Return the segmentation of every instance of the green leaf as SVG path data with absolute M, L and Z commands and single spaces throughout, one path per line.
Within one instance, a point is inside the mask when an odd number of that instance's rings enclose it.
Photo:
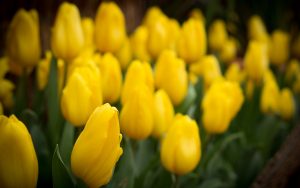
M 28 76 L 25 70 L 23 70 L 23 73 L 21 77 L 20 75 L 18 82 L 15 95 L 14 98 L 14 106 L 13 113 L 17 116 L 19 116 L 24 109 L 26 108 L 27 102 L 27 90 L 28 80 Z
M 74 178 L 62 160 L 59 150 L 59 146 L 57 144 L 52 159 L 52 169 L 53 187 L 56 188 L 75 187 L 75 180 Z
M 197 96 L 196 91 L 193 85 L 191 83 L 188 88 L 188 92 L 186 97 L 185 98 L 182 103 L 175 107 L 175 111 L 178 113 L 186 114 L 189 108 L 195 101 Z
M 75 131 L 75 127 L 72 125 L 67 121 L 65 122 L 63 133 L 60 142 L 60 151 L 62 159 L 69 168 L 70 166 L 70 160 L 71 154 L 73 147 Z
M 216 178 L 211 178 L 213 179 L 207 179 L 202 182 L 199 187 L 200 188 L 223 188 L 225 187 L 224 185 L 224 181 L 223 183 L 220 179 Z

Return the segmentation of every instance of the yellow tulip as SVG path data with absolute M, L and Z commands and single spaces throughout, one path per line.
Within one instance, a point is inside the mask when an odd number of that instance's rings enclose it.
M 162 141 L 161 148 L 160 156 L 162 164 L 169 171 L 178 175 L 183 175 L 188 173 L 192 171 L 196 167 L 200 160 L 201 156 L 201 143 L 197 123 L 186 115 L 177 114 L 174 119 L 173 122 Z
M 169 96 L 171 100 L 174 105 L 178 105 L 183 101 L 187 94 L 188 84 L 188 77 L 184 61 L 181 59 L 176 57 L 176 53 L 170 50 L 166 50 L 161 53 L 156 63 L 155 72 L 155 83 L 157 88 L 159 88 L 164 89 Z
M 174 109 L 173 107 L 170 99 L 166 92 L 163 90 L 161 89 L 157 91 L 154 96 L 154 126 L 151 134 L 158 138 L 160 138 L 168 129 L 172 122 L 174 115 Z
M 1 57 L 0 60 L 0 79 L 4 78 L 6 74 L 9 70 L 8 57 L 4 56 L 5 57 Z
M 146 26 L 139 26 L 130 37 L 130 42 L 132 50 L 133 56 L 135 58 L 142 61 L 149 61 L 150 59 L 150 54 L 148 53 L 147 44 L 149 32 Z
M 222 76 L 219 64 L 217 58 L 213 55 L 206 55 L 197 62 L 193 64 L 189 67 L 190 72 L 195 73 L 195 74 L 203 77 L 206 88 L 208 88 L 213 82 L 221 77 L 223 77 Z
M 13 91 L 15 87 L 13 83 L 9 80 L 5 79 L 0 79 L 0 86 L 1 84 L 0 91 L 0 99 L 2 102 L 4 106 L 4 107 L 9 108 L 11 108 L 13 104 Z
M 203 21 L 199 20 L 200 19 L 189 18 L 183 25 L 181 31 L 178 41 L 177 46 L 177 51 L 179 55 L 179 57 L 183 58 L 187 63 L 190 63 L 199 60 L 206 52 L 206 34 L 204 25 Z
M 212 134 L 224 133 L 228 128 L 232 120 L 236 115 L 240 109 L 244 101 L 244 97 L 241 89 L 237 83 L 223 80 L 220 80 L 213 83 L 205 94 L 202 103 L 203 115 L 202 119 L 205 130 L 209 133 Z
M 124 134 L 133 139 L 139 140 L 146 139 L 151 134 L 153 127 L 153 120 L 154 104 L 153 93 L 146 84 L 141 83 L 140 85 L 135 86 L 132 90 L 130 98 L 128 98 L 122 108 L 120 117 L 121 129 Z
M 292 59 L 288 65 L 286 69 L 286 71 L 285 80 L 291 85 L 294 92 L 296 93 L 300 93 L 300 64 L 298 60 L 294 59 Z
M 255 87 L 255 83 L 251 80 L 247 80 L 246 85 L 245 92 L 245 96 L 246 94 L 247 99 L 252 99 Z
M 284 62 L 285 64 L 288 59 L 290 50 L 289 45 L 290 47 L 289 40 L 289 34 L 283 31 L 279 30 L 275 30 L 272 34 L 271 38 L 270 51 L 269 49 L 270 62 L 276 65 L 282 65 Z
M 96 66 L 92 67 L 86 66 L 77 67 L 71 74 L 67 81 L 67 83 L 62 93 L 61 104 L 62 113 L 66 120 L 73 124 L 75 126 L 84 126 L 90 115 L 94 110 L 94 109 L 102 104 L 102 97 L 101 80 L 100 73 Z
M 32 139 L 25 125 L 20 121 L 12 114 L 9 118 L 0 114 L 0 150 L 2 151 L 0 154 L 0 187 L 10 187 L 14 188 L 23 187 L 33 188 L 36 187 L 38 176 L 38 163 Z
M 94 21 L 90 18 L 83 18 L 81 21 L 82 31 L 83 29 L 84 41 L 84 46 L 87 47 L 93 47 L 94 45 Z
M 121 66 L 122 70 L 124 70 L 129 66 L 127 65 L 131 62 L 132 58 L 132 51 L 129 39 L 126 37 L 125 41 L 122 46 L 116 53 L 117 54 L 115 54 L 118 59 Z
M 126 74 L 124 83 L 121 96 L 121 100 L 122 104 L 126 104 L 124 103 L 130 98 L 132 98 L 132 94 L 131 94 L 134 88 L 138 85 L 142 84 L 146 84 L 151 91 L 154 91 L 154 82 L 152 70 L 149 63 L 144 62 L 144 63 L 141 62 L 137 60 L 134 60 L 130 65 L 128 69 Z
M 7 34 L 7 51 L 9 58 L 23 67 L 32 67 L 37 64 L 40 57 L 41 49 L 40 45 L 39 22 L 38 14 L 36 10 L 27 11 L 21 8 L 14 16 L 12 21 L 9 26 Z
M 293 96 L 293 94 L 290 89 L 286 88 L 285 88 L 281 90 L 279 102 L 279 111 L 282 118 L 287 119 L 287 120 L 292 118 L 294 116 L 295 110 L 295 104 Z
M 119 62 L 118 61 L 112 54 L 108 53 L 106 53 L 102 58 L 99 65 L 102 81 L 102 86 L 103 100 L 104 102 L 113 103 L 117 102 L 120 96 L 122 84 L 122 74 Z
M 95 39 L 96 47 L 102 52 L 116 52 L 122 45 L 124 41 L 126 36 L 125 19 L 123 14 L 119 7 L 113 2 L 102 2 L 99 7 L 96 14 L 95 23 Z
M 155 6 L 151 7 L 147 10 L 147 11 L 144 18 L 143 23 L 144 26 L 148 27 L 158 20 L 159 19 L 164 18 L 162 19 L 166 18 L 166 17 L 162 11 L 161 11 L 159 7 Z
M 246 76 L 244 71 L 242 70 L 241 69 L 240 65 L 236 63 L 232 63 L 228 68 L 225 74 L 225 76 L 227 80 L 239 83 L 241 83 L 245 80 L 245 76 Z
M 255 40 L 266 43 L 269 39 L 268 38 L 268 34 L 264 24 L 260 17 L 256 15 L 255 15 L 251 17 L 248 23 L 248 31 L 249 37 L 251 40 Z
M 167 23 L 168 31 L 168 48 L 172 50 L 176 51 L 176 44 L 180 34 L 180 26 L 177 20 L 173 19 L 168 19 Z
M 234 39 L 230 37 L 224 42 L 224 43 L 220 51 L 220 58 L 223 62 L 227 63 L 231 62 L 236 58 L 237 50 L 237 45 L 235 39 Z
M 118 110 L 106 103 L 106 104 L 96 108 L 91 115 L 88 120 L 83 130 L 76 141 L 73 148 L 71 156 L 71 167 L 74 175 L 80 178 L 90 187 L 99 187 L 108 183 L 113 175 L 114 169 L 117 162 L 123 151 L 120 145 L 122 137 L 120 133 L 120 129 L 118 115 Z
M 250 42 L 247 49 L 244 60 L 245 62 L 245 68 L 246 72 L 250 79 L 255 80 L 253 81 L 259 82 L 262 78 L 264 73 L 268 68 L 269 65 L 267 52 L 266 45 L 263 43 L 256 41 L 250 41 Z
M 201 10 L 201 9 L 196 8 L 191 11 L 189 16 L 196 19 L 200 19 L 204 24 L 205 22 L 205 18 L 202 11 Z
M 209 47 L 213 50 L 217 51 L 221 50 L 223 46 L 227 40 L 228 39 L 228 35 L 226 29 L 226 25 L 224 21 L 222 20 L 215 20 L 209 28 L 208 35 L 208 39 Z
M 278 113 L 279 111 L 279 101 L 280 93 L 276 80 L 270 79 L 266 79 L 262 90 L 260 101 L 260 108 L 263 113 Z
M 189 81 L 189 82 L 193 84 L 194 86 L 198 81 L 198 77 L 195 73 L 191 72 L 188 73 Z

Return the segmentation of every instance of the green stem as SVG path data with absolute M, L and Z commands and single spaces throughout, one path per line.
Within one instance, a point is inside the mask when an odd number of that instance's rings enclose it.
M 179 181 L 179 176 L 175 174 L 172 174 L 172 181 L 173 183 L 172 188 L 180 188 Z

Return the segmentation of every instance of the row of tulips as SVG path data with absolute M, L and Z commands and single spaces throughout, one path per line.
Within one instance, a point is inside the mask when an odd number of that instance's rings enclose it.
M 103 2 L 99 6 L 94 20 L 90 18 L 81 18 L 78 8 L 71 3 L 62 3 L 59 8 L 51 32 L 51 50 L 46 51 L 42 59 L 41 55 L 39 21 L 38 13 L 34 10 L 19 10 L 14 17 L 7 32 L 6 56 L 0 59 L 0 113 L 11 116 L 0 115 L 0 147 L 3 152 L 0 155 L 0 187 L 26 187 L 45 186 L 52 182 L 54 187 L 83 186 L 98 187 L 105 185 L 109 187 L 167 187 L 171 186 L 204 187 L 219 187 L 226 182 L 228 186 L 245 186 L 249 184 L 264 164 L 279 146 L 297 119 L 295 115 L 300 89 L 300 66 L 297 59 L 291 59 L 290 51 L 297 55 L 297 47 L 290 48 L 290 39 L 289 34 L 280 30 L 274 31 L 270 37 L 265 28 L 263 21 L 256 15 L 249 20 L 249 43 L 242 61 L 236 56 L 241 49 L 238 41 L 226 31 L 226 23 L 222 20 L 216 20 L 210 26 L 206 35 L 205 19 L 200 10 L 193 10 L 187 20 L 181 25 L 174 19 L 167 17 L 158 7 L 153 7 L 148 10 L 141 25 L 131 34 L 127 36 L 124 16 L 120 8 L 114 2 Z M 19 80 L 16 86 L 9 78 L 16 74 Z M 292 46 L 297 46 L 300 40 L 296 39 Z M 244 168 L 251 168 L 248 173 L 243 173 Z

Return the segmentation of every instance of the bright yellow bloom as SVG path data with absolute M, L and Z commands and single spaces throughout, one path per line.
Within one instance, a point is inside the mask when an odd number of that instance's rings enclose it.
M 199 20 L 200 19 L 189 18 L 183 25 L 181 31 L 178 41 L 177 45 L 177 49 L 179 56 L 180 57 L 184 59 L 187 63 L 190 63 L 199 60 L 206 52 L 206 36 L 205 27 L 203 21 Z
M 141 83 L 135 86 L 132 90 L 130 98 L 127 99 L 121 111 L 120 120 L 121 128 L 122 132 L 132 139 L 141 140 L 147 138 L 151 134 L 153 127 L 153 122 L 154 102 L 153 93 L 146 84 Z
M 259 82 L 262 78 L 264 74 L 264 73 L 268 68 L 269 65 L 267 52 L 266 45 L 263 43 L 256 41 L 250 41 L 250 42 L 247 49 L 244 60 L 245 62 L 245 69 L 247 74 L 250 78 L 251 79 L 257 82 Z
M 269 39 L 267 38 L 269 37 L 267 31 L 263 22 L 259 16 L 255 15 L 251 17 L 248 23 L 248 30 L 249 38 L 252 40 L 256 40 L 262 42 L 267 43 Z
M 119 61 L 120 65 L 123 71 L 124 70 L 125 70 L 130 62 L 131 62 L 132 58 L 132 50 L 129 39 L 128 40 L 127 36 L 122 46 L 115 54 Z
M 279 30 L 275 30 L 272 34 L 271 39 L 269 54 L 270 58 L 270 62 L 276 65 L 281 65 L 287 61 L 289 56 L 290 50 L 289 45 L 290 47 L 289 40 L 289 34 L 283 31 Z
M 279 101 L 280 93 L 276 80 L 270 79 L 265 79 L 265 82 L 262 91 L 260 101 L 260 108 L 263 113 L 278 113 L 279 111 Z
M 75 126 L 84 126 L 88 119 L 90 115 L 94 110 L 94 109 L 102 104 L 102 99 L 101 78 L 100 73 L 96 66 L 83 66 L 81 67 L 77 67 L 71 74 L 67 81 L 67 83 L 62 93 L 61 104 L 62 113 L 67 121 L 71 122 Z
M 57 13 L 54 25 L 52 29 L 51 44 L 52 49 L 55 56 L 64 60 L 68 62 L 75 58 L 80 52 L 84 46 L 84 35 L 81 23 L 80 13 L 76 5 L 69 3 L 65 2 L 60 5 Z
M 0 79 L 4 78 L 6 74 L 9 70 L 8 57 L 4 56 L 6 57 L 1 57 L 0 60 Z
M 292 118 L 294 116 L 295 110 L 295 104 L 294 100 L 293 95 L 290 89 L 286 88 L 285 88 L 281 90 L 279 102 L 279 111 L 282 118 L 287 119 L 287 120 Z
M 162 141 L 161 150 L 160 156 L 162 164 L 165 168 L 171 172 L 179 175 L 183 175 L 192 171 L 196 167 L 200 160 L 201 156 L 201 143 L 197 123 L 186 115 L 177 114 L 174 119 L 173 122 Z
M 173 50 L 176 51 L 176 47 L 177 41 L 179 37 L 180 33 L 180 26 L 177 20 L 173 19 L 168 19 L 167 28 L 168 26 L 168 48 Z
M 184 61 L 181 59 L 176 57 L 176 53 L 170 50 L 166 50 L 161 53 L 156 63 L 155 72 L 155 83 L 157 88 L 159 88 L 164 89 L 169 96 L 171 100 L 174 105 L 179 105 L 184 99 L 187 93 L 188 85 L 188 77 Z
M 174 110 L 170 99 L 166 92 L 163 90 L 161 89 L 157 91 L 154 96 L 154 126 L 151 134 L 158 138 L 160 138 L 168 129 L 172 122 L 174 115 Z
M 190 71 L 188 74 L 189 80 L 189 82 L 193 84 L 194 86 L 198 81 L 198 76 L 194 73 Z
M 163 18 L 164 20 L 166 17 L 162 11 L 161 11 L 159 7 L 155 6 L 153 6 L 148 9 L 146 13 L 143 21 L 143 26 L 144 24 L 147 28 L 148 27 L 158 20 L 159 19 Z
M 9 58 L 20 65 L 24 67 L 32 67 L 37 64 L 40 57 L 41 49 L 40 45 L 39 22 L 38 14 L 36 10 L 27 11 L 21 8 L 15 15 L 8 29 L 7 36 L 7 51 Z
M 244 101 L 244 97 L 241 89 L 237 83 L 223 80 L 215 81 L 208 90 L 205 94 L 202 103 L 203 115 L 202 119 L 205 130 L 209 133 L 213 134 L 220 133 L 224 133 L 228 128 L 232 120 L 236 115 L 240 109 Z
M 240 83 L 244 81 L 245 80 L 245 76 L 246 76 L 244 71 L 242 70 L 241 69 L 240 65 L 236 63 L 232 63 L 228 68 L 225 74 L 225 76 L 227 80 Z
M 148 53 L 147 44 L 149 32 L 146 26 L 139 26 L 139 28 L 138 26 L 132 35 L 131 34 L 130 41 L 131 47 L 132 49 L 133 57 L 139 60 L 144 61 L 149 61 L 150 59 L 150 54 Z
M 255 83 L 251 80 L 247 80 L 246 85 L 245 92 L 245 96 L 246 94 L 247 99 L 252 99 L 255 87 Z
M 81 21 L 82 31 L 83 29 L 84 41 L 84 46 L 87 47 L 93 47 L 94 45 L 94 21 L 90 18 L 83 18 Z
M 119 62 L 118 61 L 112 54 L 108 53 L 106 53 L 102 58 L 99 65 L 100 70 L 102 79 L 102 86 L 103 100 L 104 102 L 113 103 L 117 102 L 120 96 L 122 84 L 122 74 Z
M 12 114 L 9 118 L 0 114 L 0 150 L 2 151 L 0 154 L 0 187 L 9 187 L 13 188 L 24 187 L 32 188 L 36 187 L 38 176 L 38 163 L 32 139 L 25 125 L 20 121 Z
M 126 36 L 125 19 L 123 14 L 121 10 L 116 4 L 115 2 L 102 2 L 98 8 L 95 20 L 95 42 L 98 49 L 102 52 L 116 52 L 122 45 L 124 41 Z
M 237 43 L 234 38 L 229 37 L 224 43 L 220 51 L 220 58 L 223 62 L 227 63 L 231 62 L 236 58 L 237 50 Z
M 288 83 L 292 85 L 293 91 L 296 93 L 300 93 L 300 62 L 298 60 L 294 59 L 292 59 L 288 65 L 286 71 L 286 73 L 285 78 Z
M 202 11 L 201 10 L 201 9 L 196 8 L 191 11 L 189 16 L 196 19 L 200 19 L 204 24 L 205 22 L 205 18 Z
M 88 120 L 83 130 L 79 136 L 73 148 L 71 156 L 71 167 L 74 175 L 80 178 L 90 187 L 99 187 L 108 183 L 113 175 L 114 169 L 117 162 L 123 151 L 120 145 L 122 137 L 120 133 L 120 129 L 118 115 L 118 110 L 106 103 L 106 104 L 96 108 L 91 115 Z
M 226 41 L 227 41 L 228 37 L 227 31 L 226 29 L 226 25 L 224 21 L 222 20 L 215 20 L 209 28 L 208 35 L 208 39 L 209 47 L 213 50 L 217 51 L 221 50 Z
M 124 83 L 121 96 L 121 100 L 122 104 L 126 104 L 124 103 L 130 98 L 132 98 L 132 94 L 131 94 L 134 88 L 138 85 L 142 84 L 146 84 L 151 91 L 154 91 L 154 80 L 152 70 L 150 64 L 145 62 L 143 63 L 137 60 L 134 60 L 130 65 L 128 69 L 126 74 Z
M 191 65 L 189 69 L 190 71 L 191 72 L 203 77 L 206 88 L 208 88 L 213 82 L 221 77 L 223 77 L 222 76 L 218 60 L 217 59 L 214 55 L 206 55 L 197 62 Z

